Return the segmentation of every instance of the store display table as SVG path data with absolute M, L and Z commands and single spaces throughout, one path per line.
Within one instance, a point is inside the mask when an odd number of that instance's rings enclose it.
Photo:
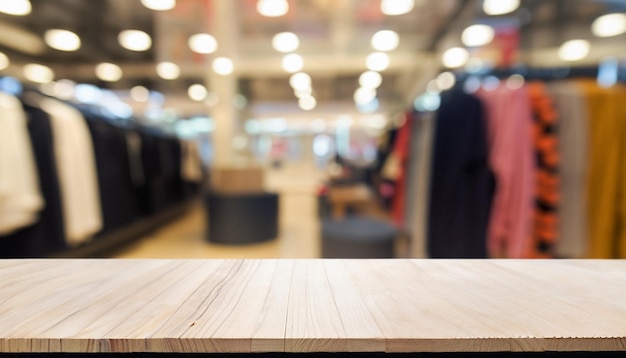
M 184 353 L 313 352 L 521 352 L 617 351 L 626 350 L 626 261 L 410 260 L 0 260 L 0 352 L 180 352 Z

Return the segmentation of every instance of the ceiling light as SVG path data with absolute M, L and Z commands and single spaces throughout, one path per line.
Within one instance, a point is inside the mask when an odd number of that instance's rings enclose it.
M 289 73 L 294 73 L 300 71 L 303 67 L 303 60 L 301 56 L 296 54 L 288 54 L 283 57 L 282 62 L 282 66 L 285 71 Z
M 514 74 L 509 77 L 506 81 L 506 86 L 511 89 L 518 89 L 523 87 L 525 81 L 523 76 L 522 76 L 518 74 Z
M 108 63 L 104 62 L 106 63 L 101 63 L 96 66 L 95 71 L 96 75 L 100 80 L 110 82 L 114 82 L 119 81 L 122 77 L 122 70 L 119 66 L 112 63 Z
M 275 50 L 285 53 L 295 51 L 299 46 L 299 38 L 294 33 L 288 32 L 283 32 L 275 35 L 272 40 L 272 45 Z
M 409 12 L 413 9 L 414 5 L 414 0 L 381 0 L 381 5 L 380 3 L 381 11 L 383 14 L 392 16 L 397 15 L 401 15 Z
M 187 93 L 188 91 L 188 95 L 192 100 L 200 102 L 206 99 L 208 92 L 205 86 L 204 86 L 200 84 L 194 84 L 189 87 Z
M 66 79 L 62 79 L 54 83 L 53 90 L 54 96 L 64 100 L 69 100 L 74 97 L 76 82 Z
M 447 90 L 453 87 L 456 81 L 454 74 L 452 72 L 446 71 L 447 72 L 442 72 L 436 79 L 436 83 L 438 88 L 441 90 Z
M 462 41 L 464 45 L 471 47 L 483 46 L 489 43 L 493 40 L 495 33 L 494 29 L 491 26 L 479 24 L 468 26 L 463 32 L 462 35 Z
M 566 61 L 576 61 L 581 59 L 587 56 L 590 49 L 590 45 L 588 41 L 584 40 L 577 39 L 575 40 L 571 40 L 566 42 L 561 45 L 558 51 L 559 59 Z
M 299 97 L 298 104 L 299 106 L 302 110 L 309 111 L 315 108 L 316 104 L 316 100 L 314 97 L 310 96 L 305 96 L 300 98 Z
M 361 87 L 372 88 L 378 88 L 382 83 L 382 77 L 380 73 L 373 71 L 366 71 L 361 74 L 359 78 L 359 84 Z
M 311 77 L 307 74 L 303 72 L 298 72 L 300 73 L 296 73 L 291 76 L 289 82 L 292 88 L 296 90 L 305 90 L 311 87 Z
M 31 4 L 29 0 L 0 0 L 0 13 L 10 14 L 8 15 L 22 16 L 30 14 L 32 9 Z
M 146 87 L 142 86 L 134 86 L 130 91 L 130 95 L 133 100 L 137 102 L 145 102 L 149 100 L 150 94 L 149 90 Z
M 312 95 L 312 89 L 311 87 L 307 87 L 307 88 L 298 89 L 294 89 L 294 95 L 298 98 L 299 98 Z
M 212 35 L 205 33 L 198 33 L 200 34 L 195 34 L 190 37 L 188 41 L 188 44 L 192 51 L 202 54 L 209 54 L 214 52 L 217 50 L 218 46 L 216 39 Z
M 97 103 L 102 96 L 102 90 L 96 86 L 89 84 L 77 84 L 75 87 L 75 97 L 79 102 L 86 103 Z
M 442 91 L 441 90 L 438 85 L 436 79 L 435 79 L 428 81 L 426 88 L 426 92 L 432 94 L 438 94 Z
M 257 11 L 262 15 L 268 17 L 277 17 L 285 15 L 288 11 L 289 7 L 287 0 L 257 0 Z
M 146 8 L 157 11 L 164 11 L 173 9 L 176 5 L 176 0 L 141 0 L 141 2 Z
M 4 53 L 0 52 L 0 70 L 6 69 L 9 65 L 10 63 L 9 59 Z
M 482 84 L 482 88 L 487 91 L 492 91 L 496 90 L 499 86 L 500 84 L 500 80 L 495 76 L 491 75 L 483 79 Z
M 172 80 L 178 78 L 180 75 L 180 67 L 174 63 L 170 62 L 162 62 L 156 65 L 156 69 L 157 75 L 162 78 L 166 80 Z
M 501 15 L 513 12 L 520 6 L 520 0 L 484 0 L 483 5 L 483 11 L 488 15 Z
M 81 41 L 79 37 L 73 32 L 67 30 L 55 29 L 50 29 L 45 32 L 44 39 L 47 44 L 52 48 L 61 51 L 71 52 L 79 49 L 81 45 Z
M 234 66 L 233 62 L 229 58 L 223 57 L 218 57 L 213 61 L 212 66 L 213 70 L 218 74 L 224 76 L 229 75 L 233 72 L 234 68 Z
M 454 47 L 445 51 L 442 57 L 442 61 L 445 66 L 451 68 L 455 68 L 463 66 L 467 62 L 469 55 L 468 51 L 466 49 L 458 47 Z
M 374 71 L 383 71 L 388 68 L 390 61 L 389 57 L 386 53 L 380 52 L 375 52 L 368 55 L 366 59 L 366 66 L 369 70 Z
M 465 65 L 465 71 L 472 74 L 479 73 L 488 69 L 491 68 L 491 64 L 487 61 L 478 57 L 473 57 L 468 59 Z
M 399 38 L 398 34 L 394 31 L 388 30 L 382 30 L 377 32 L 373 35 L 371 40 L 371 44 L 374 49 L 378 51 L 391 51 L 396 49 L 399 43 Z
M 371 88 L 361 87 L 355 91 L 355 92 L 353 97 L 356 104 L 358 104 L 362 105 L 368 103 L 373 100 L 376 96 L 376 90 Z
M 357 110 L 362 113 L 372 113 L 378 110 L 380 106 L 380 102 L 377 98 L 373 98 L 373 99 L 366 103 L 362 104 L 356 104 Z
M 53 70 L 46 66 L 38 64 L 28 64 L 24 66 L 23 71 L 24 75 L 29 81 L 37 83 L 42 83 L 40 84 L 51 82 L 54 78 L 54 74 Z
M 151 47 L 152 43 L 151 37 L 145 32 L 138 30 L 124 30 L 119 33 L 118 38 L 120 45 L 126 49 L 139 52 L 148 50 Z
M 592 24 L 592 31 L 595 36 L 602 37 L 607 37 L 616 36 L 622 34 L 626 31 L 626 14 L 614 13 L 601 16 L 594 20 Z

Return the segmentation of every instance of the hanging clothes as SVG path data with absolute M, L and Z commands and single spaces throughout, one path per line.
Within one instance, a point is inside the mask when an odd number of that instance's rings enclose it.
M 430 205 L 428 225 L 428 251 L 431 258 L 484 258 L 487 254 L 485 243 L 488 221 L 491 205 L 494 182 L 488 166 L 487 135 L 486 131 L 483 105 L 478 99 L 459 90 L 454 90 L 441 94 L 441 107 L 437 113 L 430 185 Z
M 396 179 L 396 186 L 392 202 L 392 218 L 395 224 L 399 227 L 404 227 L 404 216 L 406 192 L 406 182 L 407 172 L 406 174 L 407 161 L 409 153 L 409 146 L 411 139 L 411 129 L 414 118 L 410 112 L 405 115 L 405 122 L 399 130 L 394 146 L 393 153 L 397 161 L 398 171 L 398 175 Z
M 184 180 L 189 182 L 200 183 L 203 179 L 202 162 L 200 158 L 199 146 L 197 142 L 193 140 L 180 140 L 181 148 L 181 176 Z
M 408 185 L 407 196 L 407 206 L 406 221 L 410 235 L 410 257 L 415 258 L 427 258 L 427 234 L 429 196 L 432 148 L 434 136 L 435 120 L 435 114 L 432 112 L 427 112 L 415 118 L 412 128 L 409 159 L 408 162 L 408 174 L 407 181 Z
M 54 151 L 56 159 L 62 197 L 65 230 L 68 244 L 73 245 L 79 244 L 88 240 L 102 228 L 102 217 L 98 183 L 92 139 L 84 118 L 78 110 L 57 100 L 40 96 L 39 104 L 42 109 L 47 112 L 51 120 L 55 147 Z
M 40 109 L 29 105 L 24 105 L 24 109 L 28 119 L 28 129 L 38 174 L 38 185 L 46 205 L 39 213 L 38 219 L 34 224 L 16 231 L 6 236 L 0 237 L 0 257 L 22 258 L 31 257 L 44 257 L 53 252 L 58 252 L 66 248 L 61 198 L 53 148 L 54 148 L 52 132 L 48 115 Z
M 613 258 L 626 257 L 626 207 L 626 146 L 626 87 L 621 85 L 608 88 L 600 88 L 595 81 L 579 81 L 585 96 L 588 110 L 589 146 L 587 187 L 588 221 L 590 257 L 595 258 Z
M 558 121 L 558 113 L 555 108 L 553 99 L 548 93 L 545 85 L 539 82 L 531 82 L 527 87 L 529 92 L 534 120 L 533 125 L 533 136 L 536 166 L 534 219 L 532 238 L 534 243 L 531 249 L 531 258 L 551 258 L 555 256 L 554 252 L 558 236 L 558 219 L 557 212 L 560 199 L 560 182 L 559 167 L 560 157 L 557 131 Z
M 126 133 L 129 130 L 108 122 L 104 119 L 84 111 L 83 115 L 91 136 L 95 161 L 102 216 L 102 229 L 100 234 L 105 234 L 130 224 L 140 216 L 138 199 L 132 176 Z
M 548 90 L 555 101 L 559 115 L 558 134 L 560 158 L 559 170 L 561 183 L 560 188 L 560 203 L 558 213 L 558 226 L 559 238 L 555 247 L 555 253 L 557 257 L 568 258 L 584 258 L 587 254 L 587 221 L 586 182 L 588 142 L 588 114 L 586 102 L 581 89 L 575 82 L 550 83 Z
M 27 120 L 20 101 L 13 96 L 0 92 L 0 235 L 6 235 L 35 223 L 38 219 L 38 213 L 45 205 L 38 183 L 38 174 L 27 125 Z
M 501 85 L 493 90 L 480 89 L 477 94 L 486 105 L 487 113 L 489 152 L 490 167 L 494 172 L 497 183 L 490 215 L 487 244 L 489 249 L 489 256 L 493 258 L 524 258 L 533 257 L 533 212 L 535 192 L 535 164 L 533 154 L 532 128 L 533 124 L 529 94 L 526 87 L 514 89 Z

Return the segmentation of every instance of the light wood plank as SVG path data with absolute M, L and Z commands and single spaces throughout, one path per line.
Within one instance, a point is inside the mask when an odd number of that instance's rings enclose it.
M 626 350 L 626 261 L 426 260 L 4 260 L 0 265 L 0 352 L 347 352 L 467 352 L 490 351 L 588 351 Z

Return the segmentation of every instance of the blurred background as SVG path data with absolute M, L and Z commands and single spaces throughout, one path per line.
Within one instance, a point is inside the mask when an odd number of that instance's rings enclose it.
M 626 0 L 0 0 L 0 257 L 243 258 L 626 258 L 626 22 Z

